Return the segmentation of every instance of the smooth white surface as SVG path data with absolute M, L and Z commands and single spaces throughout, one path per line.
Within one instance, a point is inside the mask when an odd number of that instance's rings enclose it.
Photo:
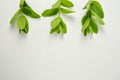
M 76 11 L 77 12 L 67 16 L 63 16 L 63 18 L 66 23 L 68 28 L 68 32 L 67 33 L 64 37 L 52 35 L 49 35 L 50 26 L 50 22 L 53 18 L 53 17 L 37 19 L 34 19 L 28 18 L 30 26 L 30 30 L 28 34 L 26 35 L 19 35 L 17 26 L 12 27 L 9 23 L 10 19 L 18 8 L 19 6 L 19 0 L 0 0 L 0 80 L 120 80 L 120 9 L 119 11 L 120 5 L 120 0 L 99 0 L 101 3 L 104 9 L 105 13 L 105 17 L 104 21 L 107 22 L 105 26 L 101 28 L 98 34 L 93 36 L 83 37 L 81 31 L 81 26 L 82 28 L 80 21 L 83 15 L 84 15 L 84 11 L 82 11 L 82 8 L 88 0 L 71 0 L 75 5 L 76 6 L 72 9 Z M 31 7 L 39 13 L 42 13 L 45 9 L 50 8 L 53 3 L 57 1 L 55 0 L 27 0 L 27 1 L 31 6 Z

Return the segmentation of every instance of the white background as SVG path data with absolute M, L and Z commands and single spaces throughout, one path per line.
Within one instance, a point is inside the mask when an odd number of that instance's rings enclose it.
M 0 0 L 0 80 L 120 80 L 120 9 L 119 11 L 120 5 L 120 1 L 118 0 L 99 0 L 102 5 L 105 12 L 105 16 L 104 20 L 106 24 L 106 25 L 99 28 L 99 33 L 96 35 L 84 37 L 81 32 L 81 19 L 84 14 L 84 11 L 82 11 L 82 7 L 85 5 L 88 0 L 71 0 L 75 5 L 76 6 L 72 9 L 77 12 L 69 15 L 63 16 L 62 17 L 66 24 L 67 24 L 68 30 L 67 34 L 63 36 L 55 35 L 51 35 L 49 34 L 50 28 L 50 22 L 54 17 L 45 18 L 41 17 L 41 19 L 32 19 L 28 17 L 29 22 L 30 26 L 30 30 L 28 34 L 27 35 L 21 34 L 18 33 L 18 29 L 16 25 L 12 27 L 9 23 L 9 22 L 14 13 L 18 10 L 19 6 L 19 0 Z M 26 0 L 29 4 L 36 12 L 41 13 L 46 9 L 50 8 L 53 3 L 57 1 L 55 0 Z

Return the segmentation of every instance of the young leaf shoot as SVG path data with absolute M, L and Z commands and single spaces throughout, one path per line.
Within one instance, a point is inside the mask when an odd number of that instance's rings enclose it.
M 25 0 L 20 0 L 20 8 L 14 15 L 10 21 L 10 24 L 14 24 L 15 22 L 16 21 L 17 21 L 18 29 L 19 27 L 19 32 L 23 31 L 24 33 L 28 33 L 29 29 L 29 24 L 27 19 L 26 16 L 28 16 L 32 18 L 40 18 L 40 15 L 35 12 L 26 2 Z
M 75 12 L 69 9 L 70 8 L 74 6 L 72 2 L 68 0 L 59 0 L 55 3 L 54 3 L 50 9 L 46 9 L 42 14 L 42 16 L 46 17 L 55 16 L 53 15 L 58 15 L 56 18 L 51 21 L 51 27 L 50 34 L 55 33 L 59 34 L 63 34 L 64 35 L 67 31 L 67 27 L 63 20 L 62 19 L 60 14 L 62 13 L 63 14 L 69 14 Z
M 103 20 L 104 16 L 104 14 L 101 4 L 96 0 L 89 0 L 86 5 L 85 5 L 83 9 L 87 9 L 87 11 L 85 15 L 83 17 L 81 21 L 82 23 L 82 32 L 84 35 L 85 36 L 90 33 L 90 34 L 97 33 L 98 33 L 98 24 L 103 25 L 105 24 Z

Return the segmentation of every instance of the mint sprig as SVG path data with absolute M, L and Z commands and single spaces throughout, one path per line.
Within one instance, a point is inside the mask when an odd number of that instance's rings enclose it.
M 53 15 L 58 15 L 56 18 L 51 21 L 51 29 L 50 34 L 55 33 L 59 34 L 63 34 L 63 36 L 66 32 L 67 34 L 67 27 L 65 23 L 62 19 L 60 14 L 62 13 L 63 14 L 69 14 L 75 12 L 69 9 L 70 8 L 74 6 L 72 2 L 68 0 L 59 0 L 55 3 L 54 3 L 50 9 L 46 9 L 42 14 L 42 16 L 46 17 L 55 16 Z
M 17 23 L 19 30 L 19 32 L 24 31 L 22 32 L 28 33 L 29 29 L 29 24 L 27 19 L 26 16 L 28 16 L 32 18 L 40 18 L 40 15 L 35 12 L 26 2 L 25 0 L 20 0 L 20 8 L 14 15 L 10 21 L 10 24 L 14 24 L 17 19 Z
M 90 33 L 90 34 L 97 33 L 98 33 L 98 24 L 103 25 L 105 24 L 103 20 L 104 16 L 104 14 L 101 4 L 96 0 L 89 0 L 86 5 L 85 5 L 83 9 L 87 9 L 87 11 L 85 15 L 83 17 L 81 23 L 82 21 L 82 31 L 84 35 L 85 36 Z

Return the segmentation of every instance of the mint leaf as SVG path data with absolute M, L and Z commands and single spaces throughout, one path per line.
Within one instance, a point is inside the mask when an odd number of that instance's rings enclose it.
M 74 6 L 72 2 L 68 0 L 61 0 L 61 5 L 65 7 L 68 7 L 69 8 Z
M 13 24 L 18 17 L 22 11 L 22 9 L 19 9 L 14 15 L 10 21 L 10 24 Z
M 82 24 L 83 26 L 86 20 L 89 16 L 90 15 L 90 11 L 86 11 L 88 12 L 83 16 L 81 23 L 82 21 Z
M 98 33 L 98 29 L 97 25 L 93 19 L 91 19 L 90 22 L 90 26 L 92 30 L 94 33 Z
M 61 6 L 61 1 L 59 0 L 54 4 L 53 3 L 52 8 L 59 8 L 60 4 Z
M 58 28 L 57 29 L 56 27 L 55 32 L 59 34 L 60 32 Z
M 74 11 L 63 8 L 60 8 L 61 12 L 64 14 L 69 14 L 74 12 Z
M 29 24 L 26 18 L 26 21 L 25 28 L 22 30 L 26 33 L 28 33 L 29 29 Z
M 61 34 L 64 34 L 64 30 L 62 25 L 60 24 L 59 23 L 58 27 Z
M 55 29 L 51 29 L 50 34 L 54 33 L 55 31 Z
M 42 16 L 46 17 L 56 15 L 58 12 L 58 8 L 53 8 L 55 9 L 49 9 L 45 10 L 42 14 Z
M 104 13 L 102 8 L 100 4 L 98 3 L 100 2 L 94 1 L 91 3 L 91 10 L 93 10 L 100 18 L 104 18 Z
M 85 22 L 82 29 L 82 31 L 83 33 L 85 29 L 89 26 L 90 22 L 90 18 L 88 17 Z
M 93 11 L 91 9 L 91 13 L 95 16 L 97 21 L 102 25 L 104 25 L 105 24 L 103 20 Z
M 24 3 L 23 7 L 27 7 L 31 8 L 27 3 L 25 0 Z
M 53 29 L 57 27 L 60 23 L 61 22 L 61 18 L 59 17 L 55 18 L 51 23 L 51 26 Z
M 87 9 L 88 8 L 92 1 L 96 1 L 94 0 L 89 0 L 85 6 L 84 5 L 83 9 Z
M 23 9 L 23 13 L 33 18 L 40 18 L 40 15 L 38 14 L 29 7 L 24 7 Z
M 24 17 L 23 15 L 19 17 L 17 21 L 17 24 L 19 28 L 19 30 L 23 30 L 25 28 L 26 24 L 26 20 L 25 15 Z
M 66 25 L 63 21 L 62 19 L 61 21 L 61 25 L 63 28 L 64 33 L 67 33 L 67 29 Z

